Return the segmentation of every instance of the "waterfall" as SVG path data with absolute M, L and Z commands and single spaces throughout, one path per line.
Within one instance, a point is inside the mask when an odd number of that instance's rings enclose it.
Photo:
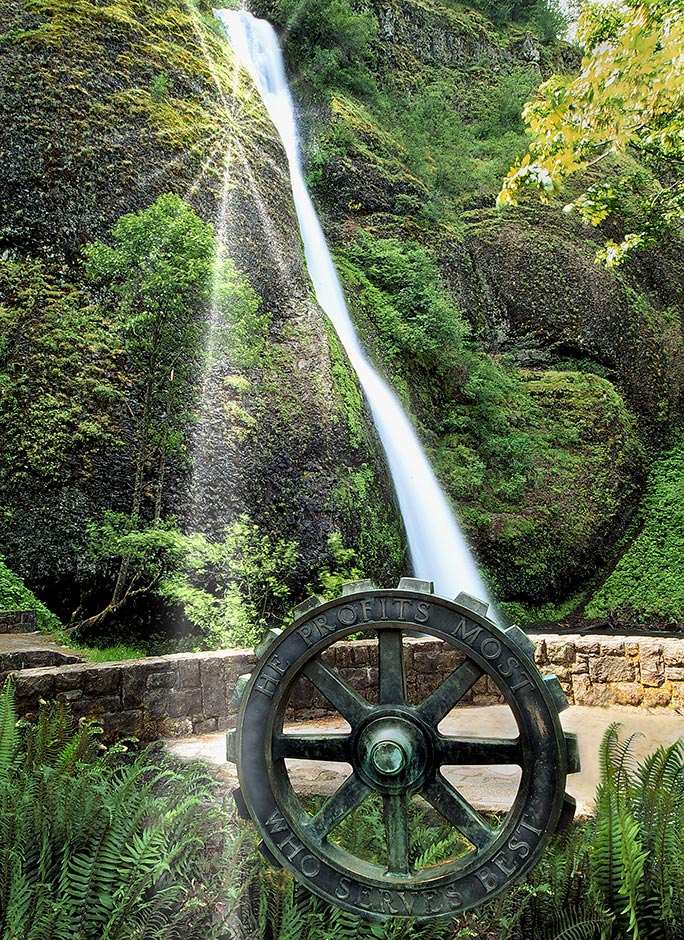
M 282 139 L 289 165 L 291 185 L 309 272 L 318 302 L 332 323 L 363 388 L 386 456 L 404 523 L 415 576 L 433 582 L 438 594 L 452 598 L 462 591 L 489 602 L 487 593 L 448 503 L 423 451 L 412 426 L 396 397 L 365 356 L 351 320 L 333 262 L 303 177 L 294 107 L 287 83 L 279 44 L 271 25 L 245 11 L 216 10 L 236 55 L 252 77 L 271 119 Z

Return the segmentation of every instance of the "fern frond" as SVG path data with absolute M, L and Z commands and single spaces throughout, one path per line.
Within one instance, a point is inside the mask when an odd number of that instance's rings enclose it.
M 609 924 L 607 919 L 596 916 L 588 916 L 584 913 L 571 911 L 560 915 L 544 934 L 543 940 L 601 940 Z
M 11 676 L 6 680 L 0 695 L 0 778 L 6 777 L 16 765 L 19 745 L 19 736 L 17 728 L 17 715 L 14 700 L 14 686 Z

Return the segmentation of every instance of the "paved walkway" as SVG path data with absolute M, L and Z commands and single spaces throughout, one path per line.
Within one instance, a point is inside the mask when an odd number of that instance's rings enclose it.
M 684 735 L 684 718 L 668 710 L 651 710 L 623 707 L 601 707 L 571 706 L 560 715 L 564 730 L 578 735 L 582 772 L 568 777 L 567 791 L 576 798 L 579 815 L 586 816 L 593 812 L 593 800 L 599 777 L 599 746 L 605 731 L 612 722 L 621 722 L 623 735 L 638 734 L 633 750 L 638 760 L 661 745 L 668 745 Z M 504 811 L 512 804 L 520 777 L 520 769 L 512 766 L 449 768 L 446 774 L 452 782 L 473 805 L 483 810 Z M 476 737 L 515 737 L 516 729 L 512 714 L 506 706 L 459 708 L 449 715 L 440 727 L 444 733 Z M 200 759 L 209 764 L 217 776 L 234 789 L 237 785 L 236 768 L 225 759 L 225 733 L 166 741 L 171 752 L 183 759 Z M 345 764 L 294 760 L 287 763 L 294 788 L 302 794 L 331 795 L 345 776 Z M 314 723 L 297 723 L 297 730 L 301 732 L 316 730 L 331 732 L 341 727 L 333 720 Z

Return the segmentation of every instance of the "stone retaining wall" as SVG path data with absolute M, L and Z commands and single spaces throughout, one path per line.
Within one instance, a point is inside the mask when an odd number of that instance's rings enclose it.
M 254 668 L 254 658 L 250 651 L 231 650 L 194 654 L 179 654 L 120 663 L 82 664 L 23 670 L 14 673 L 18 707 L 21 715 L 34 716 L 40 699 L 67 701 L 78 716 L 95 717 L 102 722 L 106 739 L 131 734 L 148 741 L 161 736 L 185 735 L 224 730 L 233 723 L 236 709 L 230 703 L 238 676 Z M 557 674 L 571 704 L 684 708 L 684 639 L 667 639 L 546 635 L 533 637 L 537 645 L 536 659 L 541 672 Z M 457 651 L 431 639 L 418 639 L 407 642 L 407 672 L 409 700 L 417 701 L 429 694 L 462 659 Z M 336 644 L 324 656 L 354 687 L 372 701 L 377 685 L 377 648 L 372 641 Z M 327 701 L 303 678 L 292 692 L 292 717 L 315 718 L 329 713 Z M 465 700 L 473 704 L 490 704 L 502 700 L 491 680 L 485 677 L 475 685 Z
M 684 709 L 684 639 L 667 638 L 604 636 L 558 636 L 534 637 L 537 647 L 536 660 L 541 672 L 557 674 L 570 703 L 585 705 L 625 705 L 651 707 L 669 707 L 677 710 Z
M 4 611 L 0 610 L 0 634 L 16 633 L 18 634 L 31 633 L 37 630 L 36 619 L 36 614 L 35 610 Z

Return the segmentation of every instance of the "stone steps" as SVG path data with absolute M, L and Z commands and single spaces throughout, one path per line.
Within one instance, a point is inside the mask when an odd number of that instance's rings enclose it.
M 0 684 L 4 682 L 9 673 L 19 670 L 62 665 L 80 662 L 81 657 L 63 648 L 52 638 L 37 631 L 35 611 L 0 611 Z

